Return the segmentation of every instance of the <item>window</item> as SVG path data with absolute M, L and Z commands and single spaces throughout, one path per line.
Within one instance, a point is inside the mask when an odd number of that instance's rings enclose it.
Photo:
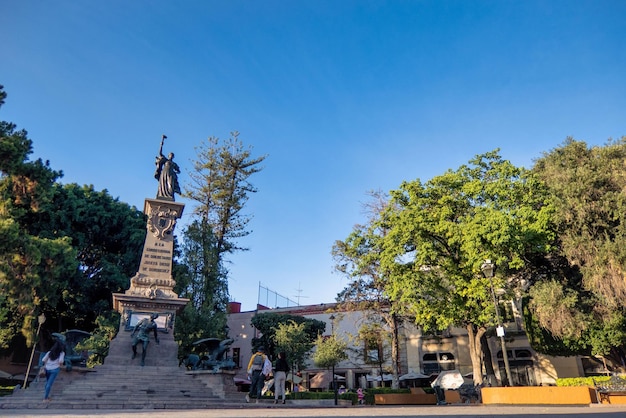
M 427 374 L 439 373 L 445 370 L 451 370 L 455 369 L 455 358 L 453 354 L 449 352 L 435 352 L 433 353 L 425 353 L 423 356 L 423 363 L 424 373 Z
M 377 341 L 372 339 L 373 340 L 365 341 L 365 345 L 364 350 L 365 355 L 364 355 L 366 363 L 374 363 L 378 364 L 382 357 L 381 353 L 382 349 L 381 345 Z
M 233 357 L 232 358 L 236 368 L 241 368 L 240 361 L 240 348 L 232 348 Z
M 528 349 L 507 349 L 507 355 L 509 360 L 528 360 L 528 359 L 532 360 L 532 352 Z M 502 360 L 503 356 L 502 349 L 497 352 L 497 358 Z

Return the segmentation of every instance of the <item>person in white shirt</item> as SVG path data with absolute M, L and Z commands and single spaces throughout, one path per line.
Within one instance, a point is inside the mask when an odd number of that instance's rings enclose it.
M 44 402 L 49 402 L 50 400 L 49 395 L 53 384 L 60 371 L 60 367 L 64 362 L 65 356 L 64 345 L 57 339 L 51 349 L 45 355 L 42 360 L 46 374 L 46 381 L 44 398 Z

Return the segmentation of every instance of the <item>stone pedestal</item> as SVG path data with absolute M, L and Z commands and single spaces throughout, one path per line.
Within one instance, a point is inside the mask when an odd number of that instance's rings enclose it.
M 113 307 L 122 315 L 118 334 L 111 344 L 106 362 L 113 361 L 117 363 L 128 364 L 130 360 L 130 333 L 137 322 L 153 313 L 160 314 L 156 321 L 160 335 L 161 345 L 156 345 L 152 336 L 146 361 L 146 366 L 155 365 L 177 365 L 177 346 L 173 338 L 174 325 L 176 313 L 188 303 L 188 299 L 178 297 L 173 288 L 176 283 L 172 277 L 173 247 L 174 229 L 177 221 L 182 216 L 184 205 L 170 200 L 145 199 L 144 212 L 147 216 L 147 232 L 138 272 L 130 279 L 130 288 L 123 293 L 113 294 Z

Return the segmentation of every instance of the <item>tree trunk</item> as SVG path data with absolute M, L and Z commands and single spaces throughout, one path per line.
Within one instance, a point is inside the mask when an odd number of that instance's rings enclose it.
M 469 347 L 470 351 L 470 356 L 472 363 L 474 385 L 480 385 L 483 383 L 482 368 L 482 357 L 483 355 L 481 343 L 481 339 L 487 329 L 483 327 L 478 327 L 474 324 L 468 324 L 467 326 Z
M 481 338 L 481 344 L 483 352 L 483 359 L 485 370 L 486 377 L 488 386 L 492 386 L 496 384 L 495 371 L 493 364 L 492 355 L 485 333 Z
M 398 321 L 396 316 L 392 314 L 391 325 L 392 340 L 391 345 L 392 369 L 392 389 L 399 389 L 399 378 L 398 374 L 399 368 L 399 350 Z

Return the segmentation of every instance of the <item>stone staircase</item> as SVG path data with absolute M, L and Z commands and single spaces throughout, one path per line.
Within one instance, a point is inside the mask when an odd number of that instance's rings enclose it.
M 176 344 L 171 334 L 160 334 L 160 345 L 150 341 L 145 367 L 140 367 L 141 347 L 136 359 L 131 360 L 130 336 L 128 332 L 120 331 L 117 337 L 112 341 L 110 351 L 103 365 L 90 369 L 75 368 L 71 371 L 61 370 L 54 384 L 50 395 L 51 402 L 43 403 L 43 397 L 45 378 L 33 381 L 26 390 L 18 390 L 12 395 L 0 398 L 0 409 L 118 409 L 173 409 L 236 408 L 245 407 L 245 393 L 238 392 L 229 372 L 215 373 L 208 371 L 189 372 L 183 367 L 178 367 L 176 356 Z

